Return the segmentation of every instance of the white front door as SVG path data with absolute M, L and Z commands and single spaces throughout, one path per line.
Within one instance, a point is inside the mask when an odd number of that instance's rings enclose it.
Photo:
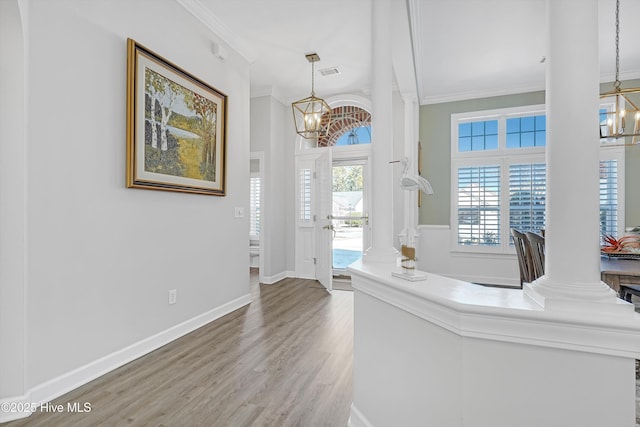
M 332 291 L 332 250 L 333 228 L 331 217 L 332 213 L 332 154 L 329 148 L 324 153 L 317 158 L 315 162 L 317 203 L 315 227 L 316 239 L 316 278 L 327 290 Z

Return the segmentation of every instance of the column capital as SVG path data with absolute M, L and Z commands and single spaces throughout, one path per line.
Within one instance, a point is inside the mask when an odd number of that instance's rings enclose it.
M 401 92 L 401 96 L 405 104 L 410 103 L 417 103 L 418 99 L 417 93 L 413 92 Z

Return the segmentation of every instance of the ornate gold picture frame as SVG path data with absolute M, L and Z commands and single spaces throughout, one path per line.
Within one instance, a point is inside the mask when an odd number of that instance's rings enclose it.
M 127 187 L 194 193 L 221 196 L 225 196 L 225 182 L 226 114 L 227 96 L 131 39 L 127 40 Z

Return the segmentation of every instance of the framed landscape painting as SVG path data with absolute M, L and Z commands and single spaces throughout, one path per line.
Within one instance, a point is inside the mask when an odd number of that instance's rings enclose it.
M 221 196 L 225 195 L 226 106 L 227 96 L 129 38 L 127 44 L 127 187 L 186 192 Z

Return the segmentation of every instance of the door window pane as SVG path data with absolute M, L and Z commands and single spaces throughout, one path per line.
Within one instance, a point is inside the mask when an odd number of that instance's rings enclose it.
M 362 257 L 363 244 L 364 206 L 363 165 L 335 165 L 333 169 L 332 217 L 333 233 L 332 249 L 334 269 L 345 269 L 348 265 Z

